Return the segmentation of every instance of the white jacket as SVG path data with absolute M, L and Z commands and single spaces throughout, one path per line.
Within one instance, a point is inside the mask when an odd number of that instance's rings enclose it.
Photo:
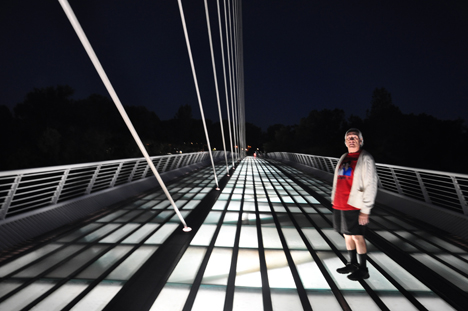
M 352 206 L 361 210 L 362 213 L 369 214 L 371 209 L 374 205 L 375 200 L 377 193 L 378 176 L 377 173 L 374 158 L 366 151 L 362 149 L 357 161 L 352 184 L 348 201 L 347 203 Z M 331 199 L 332 199 L 332 205 L 334 200 L 339 167 L 348 153 L 344 153 L 340 158 L 335 169 Z

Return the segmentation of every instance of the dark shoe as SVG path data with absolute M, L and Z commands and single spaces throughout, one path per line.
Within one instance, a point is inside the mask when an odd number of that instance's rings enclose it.
M 358 269 L 349 275 L 348 274 L 348 279 L 355 281 L 356 281 L 369 278 L 369 275 L 368 268 L 364 267 L 358 267 Z
M 358 270 L 358 265 L 356 264 L 351 263 L 347 263 L 344 267 L 340 268 L 339 267 L 336 271 L 341 274 L 346 274 L 356 272 L 354 271 Z

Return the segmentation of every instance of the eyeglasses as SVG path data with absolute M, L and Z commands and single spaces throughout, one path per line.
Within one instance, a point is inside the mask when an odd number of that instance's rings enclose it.
M 359 140 L 359 137 L 354 135 L 351 135 L 347 136 L 345 140 L 348 141 L 355 140 Z

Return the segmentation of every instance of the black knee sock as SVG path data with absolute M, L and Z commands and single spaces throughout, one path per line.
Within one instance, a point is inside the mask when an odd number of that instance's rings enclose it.
M 359 266 L 365 268 L 366 266 L 366 256 L 367 254 L 365 253 L 363 254 L 358 254 L 359 260 Z
M 353 264 L 357 264 L 357 253 L 356 249 L 352 250 L 348 250 L 349 258 L 350 258 L 349 262 Z

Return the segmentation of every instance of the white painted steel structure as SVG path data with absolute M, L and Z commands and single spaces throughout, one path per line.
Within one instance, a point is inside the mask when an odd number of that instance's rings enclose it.
M 457 213 L 468 216 L 468 175 L 398 166 L 376 163 L 379 180 L 379 189 L 387 191 L 396 194 L 400 196 L 407 197 Z M 281 152 L 271 152 L 267 157 L 282 161 L 291 161 L 329 173 L 333 174 L 337 163 L 339 159 L 337 158 L 295 153 Z
M 36 210 L 87 195 L 110 189 L 120 185 L 133 182 L 147 178 L 153 175 L 145 158 L 128 159 L 48 167 L 8 171 L 0 172 L 0 223 L 7 218 Z M 197 152 L 184 154 L 156 156 L 150 158 L 158 172 L 162 173 L 209 160 L 209 152 Z M 224 155 L 224 151 L 215 151 L 213 157 L 221 159 Z

